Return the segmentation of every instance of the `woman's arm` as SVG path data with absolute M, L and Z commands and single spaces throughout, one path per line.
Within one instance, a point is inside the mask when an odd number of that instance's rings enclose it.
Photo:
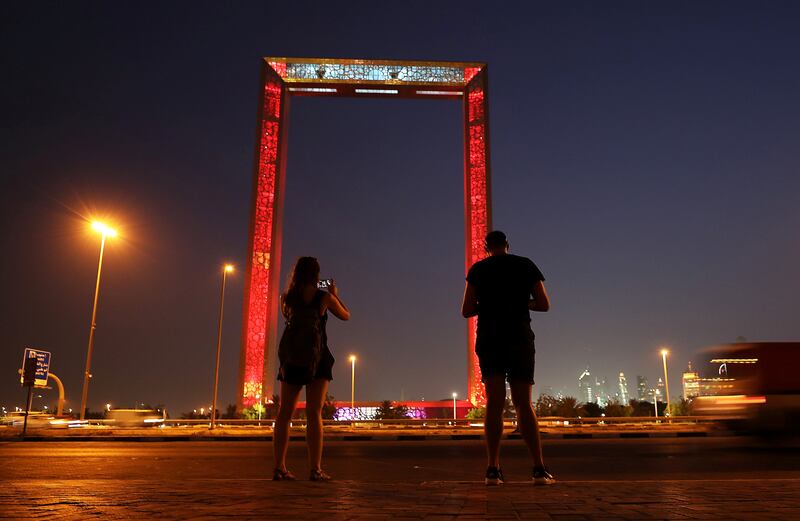
M 550 308 L 550 301 L 543 283 L 541 280 L 535 283 L 531 291 L 533 298 L 529 301 L 528 308 L 532 311 L 547 312 Z
M 468 318 L 478 315 L 478 310 L 477 293 L 475 287 L 467 281 L 462 303 L 462 315 L 464 318 Z
M 350 312 L 338 296 L 338 289 L 334 281 L 332 281 L 327 293 L 323 299 L 323 303 L 325 307 L 330 310 L 333 315 L 342 320 L 345 321 L 349 320 L 350 316 Z

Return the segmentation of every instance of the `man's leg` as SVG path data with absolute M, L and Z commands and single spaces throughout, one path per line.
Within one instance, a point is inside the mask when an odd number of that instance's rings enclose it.
M 516 409 L 518 422 L 520 427 L 521 434 L 527 446 L 535 468 L 544 468 L 538 422 L 536 416 L 531 405 L 532 385 L 526 382 L 515 382 L 510 382 L 512 400 Z
M 488 467 L 499 467 L 499 448 L 502 435 L 503 427 L 502 415 L 505 403 L 505 375 L 501 373 L 488 375 L 484 379 L 487 402 L 486 405 L 485 428 L 485 432 L 487 452 Z

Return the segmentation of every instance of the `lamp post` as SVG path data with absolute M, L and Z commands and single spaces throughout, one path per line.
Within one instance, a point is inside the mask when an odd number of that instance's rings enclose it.
M 658 417 L 657 406 L 658 397 L 659 393 L 658 389 L 654 389 L 653 398 L 654 396 L 654 415 L 656 419 Z
M 105 224 L 98 221 L 92 222 L 92 228 L 102 234 L 97 274 L 90 328 L 82 392 L 80 415 L 80 420 L 84 420 L 87 402 L 89 380 L 91 377 L 91 358 L 93 349 L 94 337 L 96 326 L 96 317 L 104 249 L 107 237 L 115 237 L 117 232 Z
M 454 420 L 457 419 L 457 414 L 456 403 L 457 393 L 455 392 L 452 393 L 453 403 L 453 418 Z
M 230 264 L 225 264 L 222 271 L 222 280 L 218 324 L 218 332 L 215 369 L 213 396 L 211 414 L 210 430 L 215 427 L 215 416 L 217 405 L 217 398 L 220 360 L 222 329 L 224 309 L 224 299 L 227 274 L 234 272 L 234 266 Z
M 668 379 L 666 358 L 669 350 L 663 349 L 661 351 L 662 358 L 664 374 L 665 390 L 666 394 L 667 406 L 665 416 L 671 416 L 670 400 Z
M 355 374 L 355 366 L 356 358 L 353 354 L 349 358 L 351 365 L 351 413 L 355 416 L 354 405 L 354 396 Z

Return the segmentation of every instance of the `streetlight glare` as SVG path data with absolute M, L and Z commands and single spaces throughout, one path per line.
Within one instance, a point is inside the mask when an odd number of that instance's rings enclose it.
M 117 237 L 117 231 L 104 223 L 99 221 L 92 221 L 92 228 L 106 236 L 111 237 Z
M 230 273 L 234 271 L 234 266 L 231 264 L 226 264 L 224 267 L 225 272 Z
M 666 349 L 662 349 L 661 352 L 660 352 L 662 356 L 664 356 L 668 355 L 669 351 Z
M 349 358 L 350 363 L 351 362 L 355 362 L 356 361 L 356 357 L 353 355 L 352 354 Z
M 457 398 L 457 393 L 455 392 L 453 392 L 452 395 L 453 398 Z

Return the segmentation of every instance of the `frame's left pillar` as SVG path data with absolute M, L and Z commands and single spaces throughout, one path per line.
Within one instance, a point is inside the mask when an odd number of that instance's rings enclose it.
M 289 98 L 285 84 L 273 68 L 264 62 L 262 71 L 261 96 L 259 105 L 248 253 L 243 313 L 243 325 L 237 405 L 239 410 L 254 405 L 260 397 L 262 401 L 272 398 L 276 364 L 277 324 L 279 309 L 281 246 L 283 202 Z

